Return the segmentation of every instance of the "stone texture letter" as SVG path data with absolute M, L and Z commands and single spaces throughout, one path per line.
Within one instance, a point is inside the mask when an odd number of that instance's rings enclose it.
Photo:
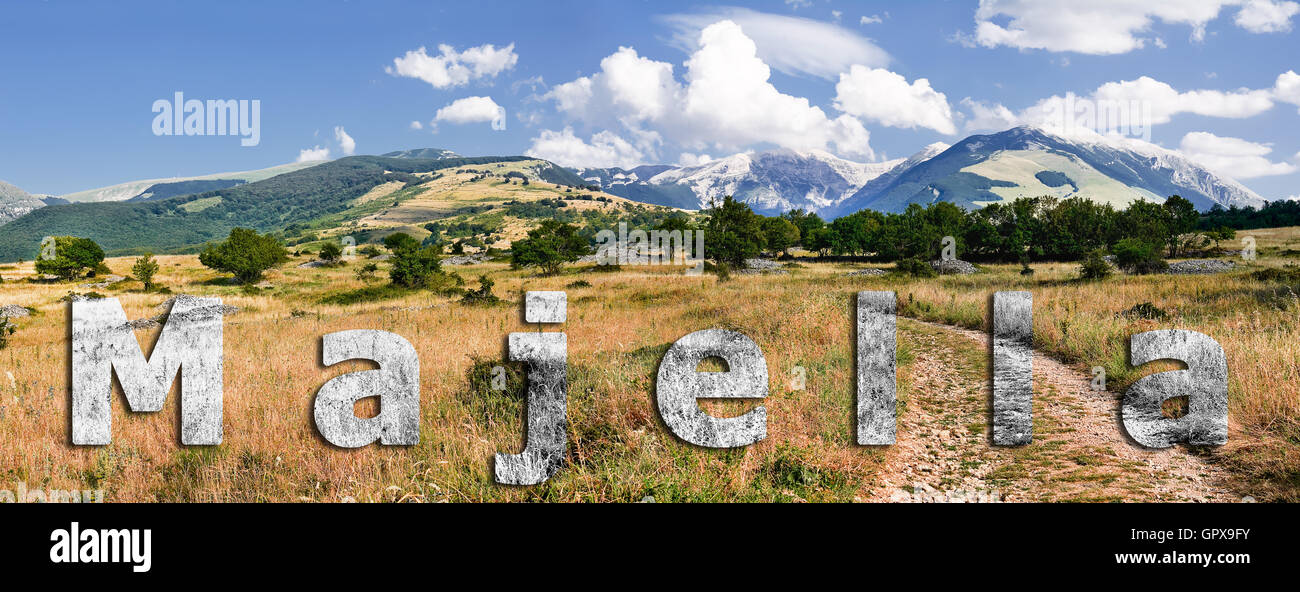
M 181 295 L 176 298 L 150 358 L 146 360 L 119 301 L 114 298 L 73 302 L 71 339 L 72 441 L 74 445 L 107 445 L 111 443 L 111 377 L 116 373 L 131 412 L 156 412 L 161 410 L 170 387 L 179 370 L 181 378 L 181 442 L 185 445 L 219 445 L 223 440 L 223 361 L 222 304 L 219 298 L 199 298 Z
M 711 448 L 733 448 L 746 446 L 762 440 L 767 436 L 766 409 L 760 406 L 741 416 L 732 418 L 717 418 L 707 415 L 697 404 L 697 399 L 743 398 L 765 398 L 768 393 L 768 372 L 764 356 L 757 344 L 741 333 L 718 329 L 690 333 L 672 345 L 661 362 L 657 379 L 657 403 L 662 420 L 676 436 L 690 443 Z M 696 372 L 699 363 L 710 356 L 726 360 L 729 372 Z
M 1125 394 L 1122 410 L 1124 428 L 1136 442 L 1150 448 L 1166 448 L 1181 442 L 1196 445 L 1222 445 L 1227 442 L 1228 410 L 1228 373 L 1225 352 L 1216 341 L 1204 334 L 1185 330 L 1164 330 L 1138 334 L 1131 337 L 1131 364 L 1136 367 L 1158 360 L 1171 359 L 1184 362 L 1189 369 L 1152 374 L 1136 381 Z M 1177 419 L 1166 418 L 1161 412 L 1162 402 L 1177 396 L 1188 396 L 1189 406 L 1187 415 Z
M 857 440 L 859 445 L 894 445 L 896 440 L 896 314 L 897 300 L 894 292 L 863 292 L 857 294 Z
M 359 448 L 378 441 L 383 445 L 414 445 L 419 443 L 419 410 L 420 398 L 419 361 L 415 349 L 407 340 L 393 333 L 374 330 L 353 330 L 328 334 L 323 337 L 323 363 L 328 367 L 354 358 L 378 362 L 379 369 L 349 373 L 333 378 L 320 388 L 314 403 L 314 417 L 318 431 L 331 444 L 345 448 Z M 355 401 L 372 396 L 380 398 L 380 413 L 373 418 L 358 418 L 354 410 Z
M 511 333 L 508 338 L 510 360 L 527 363 L 527 424 L 525 448 L 521 454 L 496 454 L 494 468 L 496 482 L 509 485 L 535 485 L 545 482 L 564 465 L 567 445 L 567 336 L 563 333 Z M 525 296 L 525 317 L 528 322 L 551 323 L 564 322 L 567 316 L 565 292 L 528 292 Z
M 994 366 L 993 389 L 993 444 L 1005 446 L 1025 445 L 1032 442 L 1032 361 L 1033 353 L 1032 294 L 1028 292 L 998 292 L 994 294 L 993 317 L 993 360 Z

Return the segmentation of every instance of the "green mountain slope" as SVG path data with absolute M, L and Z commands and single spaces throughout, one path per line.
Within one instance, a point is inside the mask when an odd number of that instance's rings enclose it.
M 415 175 L 459 167 L 531 160 L 521 156 L 444 159 L 439 160 L 356 156 L 333 161 L 256 182 L 218 190 L 155 201 L 71 204 L 45 207 L 25 215 L 0 229 L 0 262 L 34 258 L 43 236 L 72 235 L 93 239 L 111 255 L 133 254 L 144 251 L 169 252 L 192 250 L 206 242 L 222 238 L 234 227 L 249 227 L 264 232 L 280 231 L 290 224 L 304 224 L 348 210 L 357 199 L 381 184 L 396 182 L 413 185 L 422 181 Z M 539 179 L 558 184 L 580 184 L 582 180 L 565 169 L 546 163 L 534 169 Z

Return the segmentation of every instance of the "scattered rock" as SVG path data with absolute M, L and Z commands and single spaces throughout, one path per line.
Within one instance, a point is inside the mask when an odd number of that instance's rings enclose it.
M 744 275 L 784 275 L 789 273 L 788 269 L 784 269 L 782 264 L 769 259 L 745 259 L 745 268 L 736 271 L 737 274 Z
M 886 270 L 875 268 L 869 268 L 848 272 L 846 275 L 850 277 L 857 277 L 862 276 L 871 277 L 882 276 L 887 274 Z
M 13 304 L 0 306 L 0 317 L 6 317 L 12 319 L 17 318 L 21 318 L 30 316 L 30 311 L 26 308 L 22 306 Z
M 328 264 L 324 262 L 319 260 L 313 260 L 298 265 L 297 268 L 316 268 L 323 267 Z
M 118 275 L 109 275 L 104 277 L 101 281 L 93 283 L 82 284 L 77 287 L 80 289 L 104 289 L 111 285 L 122 281 L 126 279 L 125 277 Z
M 488 261 L 487 254 L 476 254 L 454 256 L 443 259 L 441 263 L 445 265 L 449 265 L 458 266 L 480 264 Z
M 1170 263 L 1167 273 L 1174 275 L 1203 275 L 1223 273 L 1231 271 L 1236 268 L 1235 263 L 1230 261 L 1216 260 L 1188 260 L 1184 261 L 1178 261 Z
M 976 267 L 971 263 L 965 261 L 955 260 L 947 260 L 931 261 L 930 264 L 936 271 L 942 275 L 965 275 L 978 273 Z

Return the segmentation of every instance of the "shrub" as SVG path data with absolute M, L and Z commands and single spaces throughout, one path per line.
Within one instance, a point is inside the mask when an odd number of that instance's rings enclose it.
M 146 253 L 137 259 L 132 268 L 132 275 L 143 284 L 144 290 L 149 291 L 154 288 L 153 278 L 159 270 L 159 266 L 153 257 L 152 253 Z
M 342 256 L 342 249 L 339 244 L 331 241 L 323 244 L 317 257 L 322 261 L 331 264 L 338 262 Z
M 915 258 L 900 259 L 896 264 L 895 268 L 895 272 L 902 274 L 920 278 L 932 278 L 938 276 L 938 272 L 926 261 Z
M 105 255 L 99 245 L 92 240 L 73 236 L 52 237 L 53 243 L 42 244 L 42 254 L 35 263 L 36 273 L 54 275 L 64 280 L 73 279 L 88 271 L 92 272 L 103 262 Z
M 376 279 L 377 277 L 378 265 L 372 262 L 368 262 L 358 269 L 355 273 L 356 279 L 367 283 Z
M 1161 246 L 1141 240 L 1132 238 L 1119 240 L 1111 250 L 1116 258 L 1116 265 L 1127 272 L 1140 275 L 1163 272 L 1168 269 L 1168 265 L 1160 255 Z
M 16 327 L 7 316 L 0 317 L 0 350 L 7 348 L 9 344 L 9 338 L 17 331 Z
M 243 228 L 236 228 L 231 230 L 227 240 L 216 245 L 209 245 L 200 253 L 199 260 L 204 265 L 215 270 L 231 273 L 242 283 L 249 284 L 259 280 L 264 272 L 288 260 L 287 251 L 279 241 L 269 234 L 261 235 L 254 230 Z
M 464 304 L 474 305 L 479 304 L 495 304 L 501 301 L 492 291 L 494 284 L 493 280 L 486 275 L 480 275 L 478 279 L 480 284 L 479 289 L 467 292 L 460 301 Z
M 1101 250 L 1095 250 L 1090 252 L 1081 266 L 1079 271 L 1081 280 L 1101 280 L 1110 276 L 1112 272 L 1111 266 L 1105 259 Z
M 559 273 L 565 264 L 574 262 L 590 251 L 587 240 L 578 234 L 578 227 L 555 220 L 544 220 L 539 227 L 529 231 L 527 238 L 513 243 L 511 251 L 511 263 L 514 268 L 538 267 L 544 275 L 554 275 Z
M 392 284 L 406 288 L 424 288 L 429 286 L 433 277 L 441 272 L 437 249 L 430 247 L 421 247 L 419 242 L 408 234 L 397 233 L 384 238 L 384 244 L 393 252 L 389 273 Z

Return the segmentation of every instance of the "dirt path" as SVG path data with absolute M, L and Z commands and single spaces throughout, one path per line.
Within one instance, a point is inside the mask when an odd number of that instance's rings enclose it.
M 1118 422 L 1119 394 L 1092 391 L 1089 377 L 1039 352 L 1034 355 L 1034 443 L 1016 448 L 992 447 L 989 436 L 988 336 L 982 333 L 907 319 L 899 319 L 900 342 L 915 358 L 906 375 L 901 377 L 898 444 L 890 449 L 885 471 L 870 493 L 869 501 L 983 501 L 993 497 L 1005 501 L 1180 501 L 1235 502 L 1241 499 L 1226 488 L 1226 472 L 1180 447 L 1149 451 L 1128 440 Z

